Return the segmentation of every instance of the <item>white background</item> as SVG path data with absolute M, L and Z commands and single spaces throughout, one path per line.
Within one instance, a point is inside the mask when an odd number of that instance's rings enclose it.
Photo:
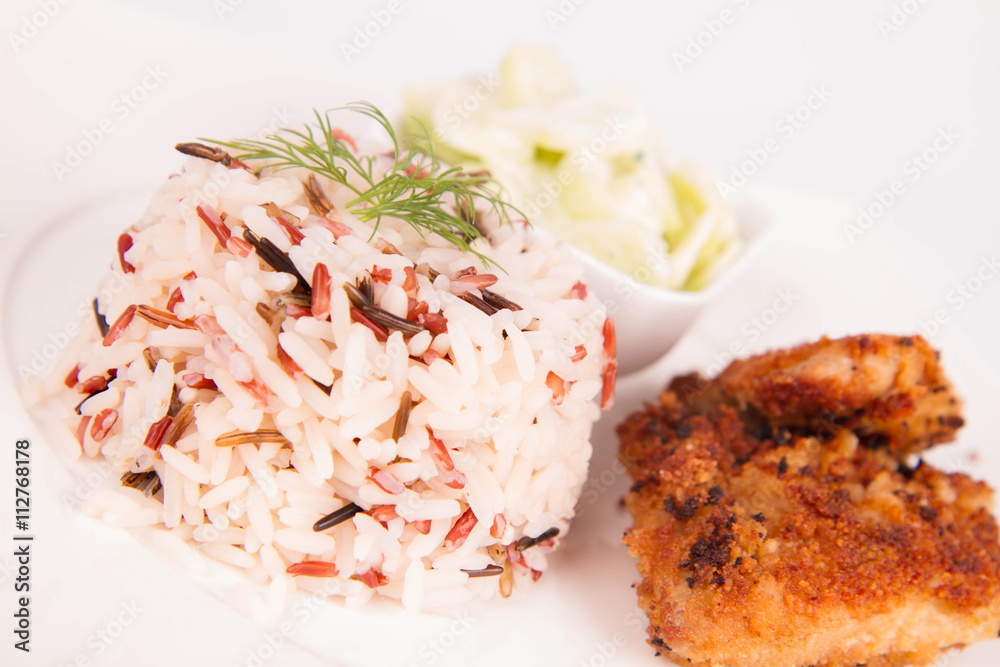
M 348 79 L 390 94 L 406 84 L 492 69 L 513 40 L 554 42 L 573 65 L 585 88 L 617 82 L 638 89 L 679 154 L 694 157 L 724 179 L 769 137 L 781 137 L 775 126 L 807 100 L 812 86 L 825 86 L 832 98 L 768 160 L 751 181 L 829 195 L 855 207 L 868 207 L 893 180 L 904 178 L 906 161 L 930 147 L 939 129 L 951 127 L 959 139 L 875 224 L 914 266 L 927 296 L 945 305 L 949 290 L 972 274 L 981 258 L 1000 247 L 995 198 L 1000 140 L 1000 41 L 1000 6 L 990 2 L 896 3 L 855 0 L 833 4 L 765 0 L 698 3 L 609 2 L 510 2 L 489 6 L 464 2 L 398 2 L 399 12 L 350 62 L 342 51 L 357 39 L 356 31 L 389 4 L 250 0 L 177 0 L 167 3 L 144 0 L 120 5 L 69 0 L 38 34 L 15 52 L 10 44 L 2 51 L 4 144 L 11 158 L 1 165 L 0 191 L 11 237 L 27 231 L 13 221 L 68 200 L 70 193 L 109 187 L 105 170 L 129 161 L 123 178 L 155 177 L 176 165 L 176 158 L 163 150 L 164 136 L 178 141 L 181 128 L 204 132 L 204 127 L 173 118 L 164 132 L 163 110 L 198 92 L 203 114 L 215 103 L 217 86 L 280 72 L 290 75 L 327 72 L 331 89 L 312 91 L 316 107 L 338 97 L 337 82 Z M 140 82 L 147 65 L 160 66 L 169 76 L 82 165 L 59 184 L 51 168 L 93 123 L 108 115 L 114 100 Z M 958 314 L 993 369 L 1000 368 L 1000 352 L 992 342 L 992 309 L 984 303 Z M 5 1 L 1 18 L 7 38 L 40 8 L 39 2 Z M 697 40 L 709 44 L 692 63 L 679 69 L 674 59 Z M 707 26 L 728 9 L 733 18 L 718 37 L 708 39 Z M 889 22 L 902 6 L 914 12 L 898 30 Z
M 1000 178 L 1000 5 L 983 1 L 809 3 L 773 0 L 666 3 L 596 0 L 574 2 L 327 2 L 243 0 L 112 3 L 4 0 L 0 9 L 0 77 L 5 95 L 0 110 L 0 235 L 0 265 L 9 270 L 43 223 L 81 201 L 161 179 L 179 164 L 171 143 L 206 134 L 220 136 L 258 127 L 284 105 L 294 113 L 338 103 L 357 90 L 391 106 L 401 85 L 493 69 L 512 40 L 557 44 L 587 89 L 613 83 L 637 89 L 678 153 L 699 161 L 724 180 L 772 136 L 779 147 L 750 178 L 750 188 L 770 187 L 802 195 L 786 207 L 773 252 L 763 257 L 755 278 L 729 294 L 700 324 L 701 339 L 675 350 L 669 368 L 705 363 L 734 340 L 757 346 L 862 330 L 916 331 L 939 309 L 950 319 L 933 342 L 962 367 L 949 369 L 969 396 L 970 435 L 996 436 L 973 424 L 972 416 L 996 414 L 1000 354 L 996 342 L 1000 281 L 988 281 L 958 308 L 954 292 L 1000 251 L 996 188 Z M 207 643 L 212 633 L 154 609 L 189 602 L 220 616 L 229 611 L 190 585 L 146 583 L 129 547 L 53 512 L 37 529 L 52 552 L 35 564 L 40 589 L 34 601 L 36 664 L 67 664 L 79 654 L 97 664 L 172 664 L 169 655 L 189 655 L 170 642 L 143 656 L 135 638 L 156 636 L 155 629 Z M 135 630 L 98 658 L 81 645 L 91 630 L 108 622 L 128 594 L 149 602 Z M 793 286 L 804 295 L 795 312 L 758 340 L 745 341 L 739 329 L 781 286 Z M 114 127 L 79 167 L 58 179 L 54 166 L 106 117 Z M 898 178 L 906 188 L 864 234 L 852 240 L 844 230 Z M 0 446 L 33 431 L 9 386 L 5 386 Z M 7 500 L 12 472 L 6 454 L 0 461 L 0 553 L 5 553 L 11 526 Z M 830 96 L 790 137 L 779 126 L 786 114 L 795 114 L 816 88 Z M 911 159 L 930 148 L 940 131 L 957 138 L 915 182 Z M 1 298 L 7 335 L 25 313 L 11 310 L 12 294 L 30 294 L 32 286 L 12 275 Z M 0 655 L 9 656 L 10 580 L 1 576 Z M 102 573 L 115 572 L 124 583 L 94 581 L 74 567 L 76 548 L 82 563 L 104 556 Z M 123 115 L 120 96 L 129 94 L 151 70 L 163 79 Z M 254 642 L 255 628 L 237 622 L 225 640 L 241 646 Z M 392 16 L 364 45 L 357 35 L 374 16 Z M 307 664 L 289 648 L 270 664 Z M 43 493 L 48 473 L 36 470 L 36 488 Z M 239 662 L 235 654 L 216 653 L 226 664 Z M 36 294 L 40 311 L 53 295 Z M 105 264 L 102 257 L 81 259 L 81 264 Z M 348 58 L 344 44 L 364 47 Z M 16 655 L 3 664 L 29 664 Z M 100 600 L 105 585 L 117 592 Z M 822 212 L 813 202 L 831 201 Z

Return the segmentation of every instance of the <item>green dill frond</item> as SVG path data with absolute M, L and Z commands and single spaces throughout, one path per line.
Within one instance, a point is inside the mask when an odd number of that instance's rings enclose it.
M 396 217 L 408 223 L 423 236 L 428 233 L 436 234 L 464 251 L 474 254 L 485 264 L 496 264 L 470 245 L 483 235 L 472 220 L 477 203 L 484 204 L 502 223 L 510 223 L 513 216 L 523 217 L 522 213 L 503 197 L 500 185 L 485 172 L 469 173 L 458 167 L 447 167 L 436 157 L 433 142 L 428 133 L 404 149 L 390 121 L 378 108 L 369 102 L 360 101 L 323 112 L 314 110 L 315 122 L 299 129 L 285 128 L 260 140 L 238 139 L 226 141 L 202 139 L 237 152 L 233 157 L 245 162 L 266 160 L 270 169 L 303 168 L 330 179 L 349 189 L 355 195 L 346 205 L 347 210 L 362 221 L 372 222 L 376 231 L 383 216 Z M 372 119 L 382 128 L 392 145 L 391 164 L 386 168 L 386 155 L 357 155 L 352 149 L 352 140 L 332 124 L 331 115 L 339 111 L 352 111 Z

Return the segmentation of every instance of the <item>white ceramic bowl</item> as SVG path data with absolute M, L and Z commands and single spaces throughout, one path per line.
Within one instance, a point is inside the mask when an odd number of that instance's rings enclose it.
M 643 283 L 577 248 L 573 248 L 575 254 L 584 265 L 588 288 L 599 297 L 615 320 L 619 371 L 622 375 L 641 370 L 667 353 L 693 323 L 702 310 L 734 280 L 745 274 L 758 255 L 772 227 L 772 215 L 763 203 L 749 197 L 732 202 L 744 247 L 738 259 L 706 288 L 695 292 L 667 289 Z

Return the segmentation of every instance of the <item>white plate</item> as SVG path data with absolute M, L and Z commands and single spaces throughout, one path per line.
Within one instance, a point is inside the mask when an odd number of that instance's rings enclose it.
M 72 496 L 76 483 L 38 437 L 32 441 L 35 544 L 33 605 L 36 665 L 102 664 L 339 665 L 650 665 L 668 665 L 645 644 L 645 623 L 637 609 L 631 584 L 636 578 L 634 564 L 619 539 L 630 520 L 619 503 L 629 483 L 614 455 L 617 443 L 613 427 L 645 401 L 652 401 L 673 373 L 697 368 L 717 372 L 731 350 L 740 355 L 829 335 L 866 331 L 913 332 L 930 305 L 909 280 L 914 269 L 875 233 L 860 247 L 846 250 L 838 239 L 844 208 L 821 199 L 764 191 L 755 193 L 773 210 L 778 230 L 753 273 L 726 289 L 664 360 L 620 382 L 616 407 L 596 425 L 590 479 L 579 504 L 577 517 L 562 549 L 550 559 L 550 569 L 535 586 L 518 588 L 512 598 L 464 608 L 451 617 L 407 615 L 388 601 L 351 611 L 338 602 L 311 603 L 306 597 L 295 597 L 282 620 L 263 629 L 247 618 L 250 609 L 227 602 L 231 592 L 219 579 L 197 579 L 154 556 L 130 534 L 108 528 L 68 510 L 60 500 Z M 27 362 L 73 320 L 75 307 L 88 301 L 97 277 L 112 259 L 116 234 L 137 216 L 149 191 L 128 191 L 75 206 L 42 228 L 7 276 L 3 351 L 12 370 Z M 958 445 L 940 448 L 929 458 L 947 469 L 964 469 L 1000 487 L 1000 454 L 991 446 L 1000 427 L 1000 413 L 994 409 L 997 386 L 955 324 L 944 329 L 932 342 L 943 350 L 944 364 L 967 403 L 967 422 Z M 995 664 L 993 642 L 972 648 L 950 662 L 949 667 L 987 667 Z M 10 378 L 0 392 L 12 397 L 14 378 Z M 656 336 L 655 322 L 650 323 L 648 335 Z

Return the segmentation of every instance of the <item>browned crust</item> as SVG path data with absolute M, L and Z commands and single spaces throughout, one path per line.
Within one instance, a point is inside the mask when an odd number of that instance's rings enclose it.
M 625 501 L 636 522 L 625 538 L 640 570 L 639 601 L 650 617 L 650 643 L 660 651 L 696 664 L 763 666 L 926 664 L 945 648 L 996 636 L 1000 623 L 1000 537 L 990 512 L 993 494 L 986 484 L 921 465 L 914 470 L 901 463 L 894 447 L 871 448 L 860 445 L 868 434 L 861 416 L 878 413 L 879 427 L 891 439 L 904 434 L 913 448 L 915 430 L 899 431 L 873 406 L 873 393 L 848 377 L 825 384 L 855 407 L 851 422 L 861 435 L 842 425 L 810 436 L 811 405 L 843 416 L 812 380 L 809 391 L 792 392 L 786 369 L 810 363 L 807 354 L 847 354 L 853 365 L 864 367 L 866 360 L 854 354 L 889 355 L 893 378 L 887 395 L 922 395 L 910 383 L 950 387 L 925 341 L 901 346 L 898 338 L 866 336 L 866 340 L 826 341 L 741 362 L 723 372 L 718 386 L 701 386 L 697 401 L 668 390 L 657 404 L 631 416 L 619 428 L 623 458 L 635 482 Z M 858 645 L 815 646 L 817 640 L 840 630 L 857 635 L 866 632 L 890 636 Z M 772 410 L 782 384 L 785 394 L 799 397 L 794 425 Z M 912 637 L 898 623 L 910 617 L 932 624 Z M 738 393 L 750 407 L 741 412 L 728 403 Z M 917 374 L 908 349 L 918 352 L 923 365 Z M 751 379 L 741 392 L 735 390 L 739 373 Z M 955 403 L 937 405 L 951 415 Z M 925 437 L 940 438 L 942 431 L 934 430 Z
M 808 429 L 814 433 L 829 435 L 841 427 L 854 431 L 870 446 L 886 446 L 898 452 L 917 452 L 934 444 L 951 441 L 962 424 L 961 405 L 941 367 L 937 352 L 920 336 L 909 337 L 871 334 L 832 340 L 824 337 L 817 342 L 767 353 L 734 362 L 711 382 L 695 375 L 678 379 L 672 387 L 694 410 L 724 402 L 743 410 L 751 408 L 771 424 Z

